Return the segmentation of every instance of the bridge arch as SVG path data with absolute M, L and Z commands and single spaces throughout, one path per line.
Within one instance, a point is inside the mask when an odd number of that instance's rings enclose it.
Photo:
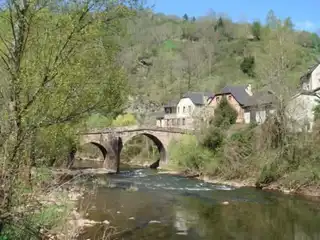
M 136 137 L 142 135 L 148 137 L 156 146 L 158 150 L 160 157 L 156 162 L 155 165 L 159 164 L 160 162 L 163 163 L 167 162 L 167 148 L 161 139 L 154 134 L 146 132 L 141 132 L 143 133 L 135 133 L 125 138 L 120 138 L 121 144 L 120 153 L 126 143 Z
M 105 161 L 107 157 L 108 152 L 106 148 L 101 144 L 97 142 L 93 141 L 89 141 L 87 142 L 81 143 L 79 147 L 72 150 L 70 154 L 69 159 L 68 167 L 72 167 L 74 164 L 75 160 L 76 160 L 77 156 L 76 154 L 81 152 L 81 148 L 82 148 L 87 145 L 95 146 L 99 150 L 102 155 L 103 159 L 101 160 Z

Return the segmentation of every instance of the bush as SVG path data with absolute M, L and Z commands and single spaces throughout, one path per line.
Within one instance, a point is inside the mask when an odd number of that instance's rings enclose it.
M 227 99 L 224 97 L 223 97 L 220 102 L 218 106 L 215 110 L 214 117 L 212 121 L 211 122 L 214 126 L 226 129 L 230 127 L 232 124 L 236 123 L 237 115 L 237 111 L 229 104 Z
M 255 68 L 255 58 L 252 56 L 247 56 L 249 57 L 244 57 L 244 58 L 240 65 L 240 68 L 243 73 L 248 75 L 250 77 L 255 77 L 254 66 Z
M 201 145 L 211 150 L 215 151 L 221 146 L 223 142 L 224 136 L 221 130 L 218 128 L 214 126 L 210 126 L 206 131 L 202 138 L 200 140 Z
M 174 142 L 170 143 L 169 151 L 170 155 L 170 158 L 176 166 L 188 172 L 202 172 L 206 163 L 213 159 L 213 154 L 209 150 L 202 147 L 198 144 L 197 139 L 193 136 L 185 136 L 178 142 Z

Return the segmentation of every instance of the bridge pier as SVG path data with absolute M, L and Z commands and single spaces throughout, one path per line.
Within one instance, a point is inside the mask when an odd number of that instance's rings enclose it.
M 103 167 L 107 169 L 111 170 L 117 173 L 119 172 L 120 168 L 120 154 L 123 146 L 122 143 L 122 139 L 118 137 L 112 137 L 107 143 L 106 141 L 105 147 L 107 150 L 107 154 L 104 160 Z

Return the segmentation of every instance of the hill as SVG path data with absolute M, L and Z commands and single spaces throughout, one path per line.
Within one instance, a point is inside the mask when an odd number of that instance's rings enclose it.
M 267 17 L 267 24 L 262 26 L 259 22 L 247 23 L 233 22 L 226 17 L 206 16 L 198 19 L 190 18 L 186 15 L 182 18 L 160 14 L 156 14 L 149 10 L 140 11 L 132 20 L 124 22 L 128 30 L 125 37 L 120 40 L 122 48 L 119 58 L 120 63 L 124 66 L 128 74 L 131 94 L 144 101 L 153 102 L 160 105 L 172 98 L 180 95 L 189 90 L 200 91 L 216 91 L 226 84 L 250 83 L 256 88 L 271 84 L 269 77 L 275 73 L 282 79 L 288 79 L 287 85 L 297 87 L 301 74 L 306 71 L 308 67 L 314 63 L 315 56 L 320 53 L 320 40 L 317 34 L 301 31 L 295 31 L 290 18 L 280 21 L 271 10 Z

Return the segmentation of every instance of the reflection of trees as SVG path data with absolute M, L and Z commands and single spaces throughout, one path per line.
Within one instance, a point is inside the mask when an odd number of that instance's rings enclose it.
M 185 202 L 185 208 L 198 213 L 199 217 L 197 221 L 193 222 L 194 228 L 196 228 L 200 236 L 205 238 L 226 239 L 285 239 L 294 239 L 298 240 L 307 239 L 320 239 L 320 218 L 319 209 L 316 209 L 315 205 L 307 202 L 290 199 L 280 199 L 275 200 L 270 204 L 253 203 L 243 202 L 233 203 L 229 205 L 212 205 L 212 203 L 207 203 L 201 202 L 195 199 L 190 199 Z

